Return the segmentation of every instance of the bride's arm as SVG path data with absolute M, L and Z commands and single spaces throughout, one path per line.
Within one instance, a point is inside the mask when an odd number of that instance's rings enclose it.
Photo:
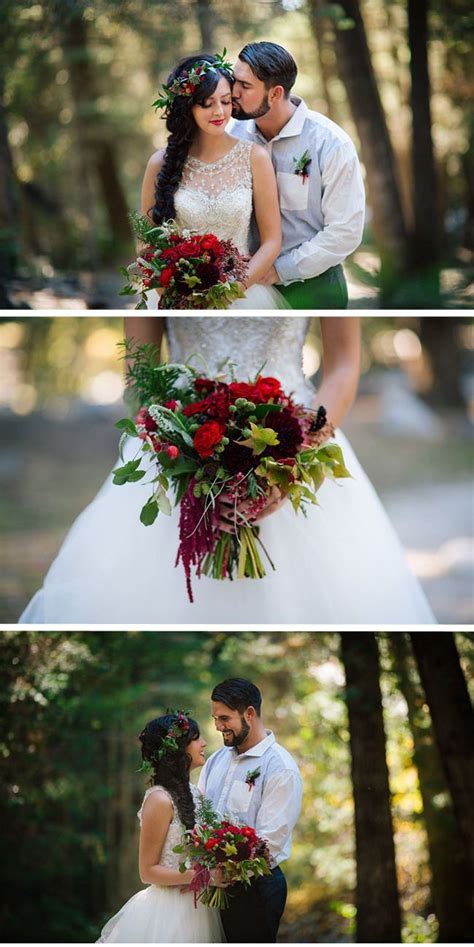
M 275 173 L 270 157 L 263 148 L 253 144 L 251 157 L 253 184 L 253 199 L 254 211 L 260 239 L 260 247 L 250 260 L 246 285 L 249 286 L 263 280 L 280 252 L 281 246 L 281 221 Z
M 324 317 L 320 319 L 323 352 L 322 353 L 322 381 L 317 394 L 316 406 L 324 405 L 327 411 L 328 419 L 335 427 L 339 426 L 347 414 L 355 398 L 360 374 L 360 317 L 345 317 Z
M 139 850 L 139 871 L 141 881 L 146 884 L 154 884 L 164 886 L 180 886 L 190 883 L 194 873 L 191 869 L 183 873 L 176 870 L 158 864 L 173 815 L 173 807 L 169 798 L 159 791 L 150 794 L 146 800 L 143 808 Z
M 161 169 L 163 161 L 165 150 L 161 149 L 153 154 L 149 160 L 146 168 L 141 191 L 141 204 L 140 213 L 144 216 L 149 216 L 151 221 L 150 211 L 153 207 L 155 203 L 155 195 L 156 179 Z
M 164 317 L 150 316 L 138 316 L 134 317 L 130 316 L 124 317 L 124 328 L 125 338 L 132 339 L 139 345 L 146 344 L 154 344 L 159 350 L 164 332 Z

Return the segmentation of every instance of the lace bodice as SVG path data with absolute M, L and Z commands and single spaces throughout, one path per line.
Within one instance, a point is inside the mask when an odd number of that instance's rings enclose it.
M 159 785 L 155 785 L 146 790 L 142 804 L 137 814 L 141 826 L 142 820 L 142 814 L 144 805 L 149 795 L 158 789 L 165 793 L 169 798 L 173 806 L 173 816 L 161 853 L 159 864 L 164 867 L 178 870 L 180 862 L 183 860 L 183 856 L 177 853 L 173 852 L 173 848 L 181 843 L 185 829 L 179 817 L 171 796 L 165 788 Z M 199 794 L 197 788 L 191 784 L 191 791 L 196 803 Z
M 211 232 L 221 239 L 231 240 L 243 254 L 248 254 L 248 238 L 252 206 L 252 178 L 250 156 L 252 144 L 246 141 L 238 141 L 225 156 L 212 164 L 205 163 L 196 158 L 189 156 L 186 160 L 181 181 L 175 197 L 175 206 L 176 218 L 179 226 L 202 233 Z
M 200 371 L 214 375 L 226 359 L 231 358 L 235 365 L 235 374 L 239 380 L 246 380 L 254 375 L 265 364 L 261 374 L 276 376 L 287 393 L 294 392 L 296 399 L 308 405 L 314 395 L 314 389 L 304 377 L 302 366 L 303 346 L 309 325 L 309 318 L 290 316 L 241 317 L 233 316 L 220 317 L 216 316 L 203 317 L 199 316 L 171 318 L 167 320 L 167 332 L 170 350 L 170 362 L 187 362 L 194 353 L 192 364 Z

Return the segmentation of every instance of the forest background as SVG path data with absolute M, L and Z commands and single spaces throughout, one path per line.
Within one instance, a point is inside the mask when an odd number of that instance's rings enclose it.
M 420 580 L 438 621 L 449 624 L 474 622 L 474 526 L 472 500 L 472 420 L 474 416 L 474 333 L 472 317 L 453 315 L 443 317 L 366 317 L 362 319 L 362 372 L 358 396 L 343 427 L 384 504 L 406 550 L 412 569 Z M 0 621 L 14 623 L 41 582 L 75 516 L 89 503 L 117 460 L 118 435 L 114 422 L 129 411 L 122 401 L 124 378 L 117 345 L 124 331 L 121 317 L 71 316 L 0 318 L 0 529 Z M 318 319 L 313 319 L 304 349 L 304 372 L 318 384 L 321 354 Z
M 378 308 L 459 308 L 472 306 L 472 253 L 474 245 L 474 123 L 472 114 L 474 13 L 469 0 L 262 0 L 235 0 L 226 4 L 212 0 L 0 0 L 3 27 L 0 39 L 0 286 L 0 308 L 123 308 L 118 267 L 134 256 L 128 214 L 138 206 L 140 185 L 149 155 L 166 141 L 165 127 L 151 107 L 159 86 L 181 55 L 226 47 L 232 60 L 247 41 L 265 39 L 286 45 L 298 61 L 299 74 L 295 91 L 312 107 L 341 124 L 354 139 L 362 161 L 369 199 L 364 243 L 346 264 L 352 306 Z
M 283 942 L 412 942 L 469 942 L 472 929 L 473 777 L 472 708 L 467 687 L 472 687 L 473 635 L 445 632 L 376 634 L 372 633 L 42 632 L 3 631 L 0 641 L 0 709 L 2 714 L 0 824 L 6 858 L 2 859 L 2 930 L 5 940 L 50 942 L 95 941 L 105 920 L 140 887 L 137 869 L 138 810 L 146 783 L 141 773 L 137 735 L 147 721 L 171 706 L 187 707 L 200 722 L 210 753 L 222 745 L 210 718 L 210 693 L 214 684 L 228 676 L 250 676 L 263 691 L 263 721 L 296 758 L 304 780 L 303 812 L 294 832 L 293 854 L 285 866 L 290 893 L 279 940 Z

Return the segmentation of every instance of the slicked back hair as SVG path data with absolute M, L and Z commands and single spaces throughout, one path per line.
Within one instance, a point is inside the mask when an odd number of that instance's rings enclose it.
M 272 42 L 262 41 L 247 44 L 239 54 L 238 58 L 249 66 L 258 79 L 264 82 L 266 90 L 280 84 L 285 89 L 285 97 L 288 98 L 298 75 L 296 63 L 290 53 L 283 47 Z
M 257 686 L 247 679 L 235 678 L 231 678 L 224 681 L 216 686 L 211 695 L 211 700 L 223 703 L 232 710 L 237 710 L 241 715 L 249 706 L 253 706 L 260 718 L 262 699 L 261 694 Z

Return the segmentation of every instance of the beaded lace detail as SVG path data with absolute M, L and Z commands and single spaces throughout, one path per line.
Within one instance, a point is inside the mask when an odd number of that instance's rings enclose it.
M 251 142 L 239 140 L 224 157 L 210 164 L 201 161 L 191 156 L 186 159 L 180 184 L 175 195 L 175 206 L 176 218 L 179 226 L 202 233 L 211 232 L 221 239 L 232 241 L 243 254 L 248 254 L 248 238 L 252 206 Z
M 309 325 L 309 318 L 294 316 L 269 316 L 258 318 L 246 317 L 193 316 L 167 319 L 167 332 L 170 349 L 170 361 L 175 362 L 187 362 L 194 353 L 192 363 L 200 372 L 216 374 L 225 360 L 230 358 L 234 362 L 236 378 L 243 381 L 252 376 L 265 364 L 261 374 L 277 376 L 286 392 L 294 392 L 296 400 L 308 405 L 314 396 L 314 389 L 305 378 L 302 367 L 303 346 Z

